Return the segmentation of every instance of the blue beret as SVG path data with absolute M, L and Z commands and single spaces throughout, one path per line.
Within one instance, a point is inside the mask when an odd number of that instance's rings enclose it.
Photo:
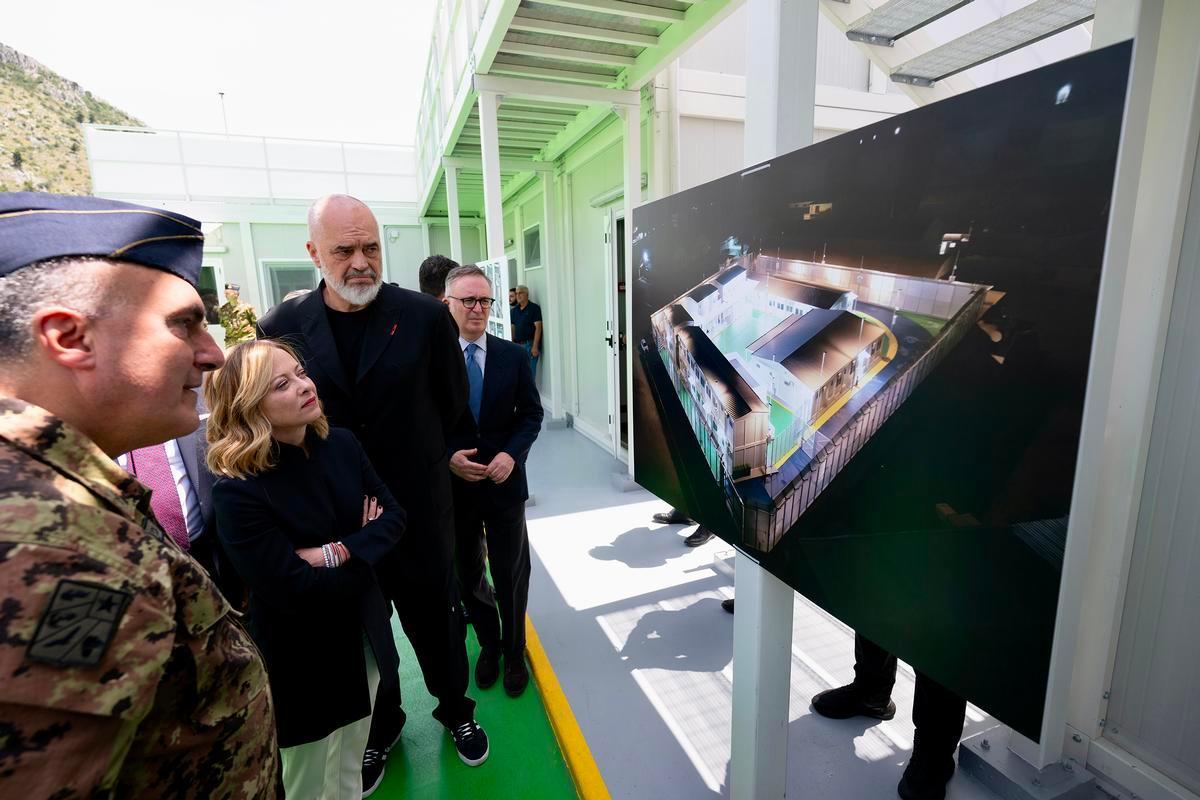
M 0 193 L 0 277 L 38 261 L 69 256 L 93 256 L 126 261 L 165 271 L 178 276 L 194 286 L 197 282 L 202 259 L 203 237 L 200 223 L 188 217 L 163 210 L 95 197 L 30 192 Z

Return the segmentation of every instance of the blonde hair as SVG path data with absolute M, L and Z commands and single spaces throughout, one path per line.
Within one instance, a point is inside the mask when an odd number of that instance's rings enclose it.
M 209 411 L 206 436 L 208 447 L 206 462 L 213 474 L 241 479 L 274 467 L 274 454 L 271 425 L 261 410 L 261 403 L 271 388 L 273 351 L 282 350 L 300 363 L 300 358 L 290 345 L 269 339 L 239 343 L 227 353 L 224 367 L 208 375 L 204 383 L 204 398 Z M 322 439 L 328 435 L 330 425 L 323 414 L 309 426 Z

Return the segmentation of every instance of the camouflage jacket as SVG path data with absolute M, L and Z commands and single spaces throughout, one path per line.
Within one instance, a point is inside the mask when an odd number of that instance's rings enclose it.
M 225 343 L 227 347 L 245 341 L 254 339 L 257 322 L 257 317 L 254 308 L 244 303 L 225 302 L 219 309 L 220 322 L 225 332 Z
M 263 661 L 236 616 L 201 566 L 165 535 L 150 513 L 149 491 L 77 431 L 38 407 L 0 396 L 0 783 L 7 798 L 149 797 L 254 798 L 277 797 L 279 761 L 272 703 Z

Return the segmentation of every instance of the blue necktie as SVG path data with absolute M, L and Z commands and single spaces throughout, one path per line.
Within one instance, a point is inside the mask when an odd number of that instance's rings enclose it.
M 479 422 L 483 380 L 483 373 L 474 355 L 479 349 L 475 343 L 469 343 L 465 349 L 466 368 L 469 381 L 469 396 L 468 400 L 470 409 L 477 423 Z

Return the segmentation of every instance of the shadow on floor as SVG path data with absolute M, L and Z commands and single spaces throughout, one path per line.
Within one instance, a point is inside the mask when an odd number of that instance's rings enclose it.
M 619 535 L 608 545 L 594 546 L 588 553 L 594 559 L 609 561 L 620 561 L 630 568 L 643 569 L 666 565 L 671 560 L 685 556 L 688 552 L 683 545 L 678 526 L 663 527 L 653 530 L 644 526 L 629 530 Z

